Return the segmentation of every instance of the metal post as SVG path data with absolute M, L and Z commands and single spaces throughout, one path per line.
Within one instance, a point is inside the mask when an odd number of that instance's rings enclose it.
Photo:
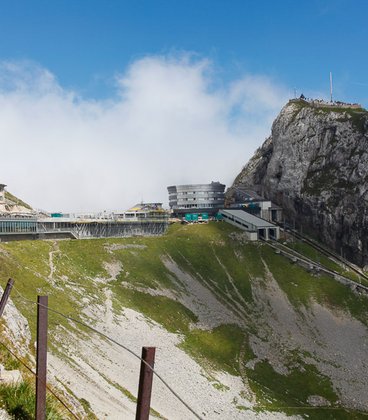
M 150 404 L 152 387 L 153 375 L 153 371 L 155 356 L 155 347 L 142 347 L 142 359 L 148 364 L 145 364 L 142 360 L 141 364 L 139 386 L 138 391 L 138 395 L 136 415 L 136 420 L 149 420 Z M 149 366 L 153 367 L 151 370 Z
M 47 334 L 48 312 L 48 296 L 38 296 L 37 317 L 37 344 L 36 367 L 36 411 L 35 420 L 45 420 L 46 416 L 46 384 L 47 362 Z
M 332 104 L 333 100 L 333 85 L 332 76 L 332 72 L 330 72 L 330 101 Z
M 6 287 L 3 293 L 0 303 L 0 317 L 2 316 L 11 291 L 14 283 L 14 280 L 10 278 L 7 283 Z

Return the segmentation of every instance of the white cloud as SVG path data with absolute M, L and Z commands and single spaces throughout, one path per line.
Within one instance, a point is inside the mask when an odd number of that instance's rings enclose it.
M 139 201 L 167 201 L 167 186 L 171 184 L 208 182 L 218 180 L 229 185 L 242 167 L 269 133 L 272 120 L 286 101 L 286 91 L 264 76 L 247 75 L 217 90 L 211 78 L 212 64 L 206 60 L 193 60 L 188 54 L 177 57 L 148 57 L 135 61 L 117 80 L 118 100 L 85 100 L 74 93 L 64 90 L 50 72 L 32 63 L 0 62 L 0 137 L 1 151 L 0 182 L 8 184 L 8 189 L 35 207 L 51 210 L 77 211 L 127 208 Z

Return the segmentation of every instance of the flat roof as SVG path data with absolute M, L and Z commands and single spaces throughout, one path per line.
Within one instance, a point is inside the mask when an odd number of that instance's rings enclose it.
M 221 183 L 218 181 L 213 181 L 210 183 L 191 184 L 186 184 L 174 185 L 168 186 L 167 189 L 178 188 L 192 189 L 193 188 L 198 187 L 203 188 L 201 187 L 216 186 L 226 187 L 226 185 Z
M 272 227 L 277 226 L 265 220 L 255 216 L 243 210 L 227 209 L 221 209 L 220 211 L 225 214 L 234 216 L 235 217 L 251 224 L 257 227 L 257 228 Z

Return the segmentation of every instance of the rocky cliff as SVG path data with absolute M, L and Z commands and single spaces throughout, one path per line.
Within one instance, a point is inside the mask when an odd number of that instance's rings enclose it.
M 368 265 L 368 216 L 367 212 L 368 196 L 368 112 L 362 108 L 345 104 L 331 105 L 324 103 L 301 100 L 290 100 L 273 123 L 271 135 L 239 174 L 227 194 L 229 201 L 234 198 L 239 188 L 250 187 L 284 208 L 287 219 L 301 227 L 352 261 L 362 266 Z
M 31 206 L 18 198 L 9 192 L 4 190 L 4 194 L 0 198 L 0 216 L 18 214 L 26 214 L 35 213 Z

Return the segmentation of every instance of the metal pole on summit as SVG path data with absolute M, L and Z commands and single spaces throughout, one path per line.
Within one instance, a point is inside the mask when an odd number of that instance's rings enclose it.
M 10 278 L 8 279 L 7 285 L 3 293 L 0 303 L 0 317 L 2 316 L 11 291 L 14 283 L 14 280 Z
M 332 72 L 330 72 L 330 101 L 332 104 L 333 100 L 333 87 Z
M 148 420 L 149 418 L 151 396 L 153 376 L 153 372 L 155 356 L 156 347 L 142 347 L 142 358 L 140 374 L 138 393 L 137 405 L 136 416 L 136 420 Z

